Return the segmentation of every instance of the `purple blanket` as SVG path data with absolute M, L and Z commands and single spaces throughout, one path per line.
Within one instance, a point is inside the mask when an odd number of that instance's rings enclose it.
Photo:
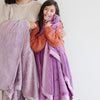
M 38 70 L 39 80 L 39 100 L 73 100 L 73 90 L 72 79 L 68 63 L 67 57 L 65 53 L 64 49 L 62 45 L 60 47 L 56 48 L 55 48 L 51 46 L 47 43 L 46 44 L 46 45 L 44 49 L 39 52 L 38 52 L 36 57 Z M 55 16 L 55 22 L 52 27 L 56 30 L 59 25 L 59 19 L 58 21 L 59 16 Z M 43 27 L 40 33 L 41 34 L 43 34 Z M 54 26 L 56 27 L 53 27 Z
M 34 55 L 30 47 L 30 35 L 29 31 L 27 27 L 27 24 L 25 20 L 12 20 L 5 22 L 0 28 L 0 90 L 3 90 L 3 100 L 26 100 L 24 99 L 31 100 L 38 100 L 38 80 L 36 66 L 35 62 Z

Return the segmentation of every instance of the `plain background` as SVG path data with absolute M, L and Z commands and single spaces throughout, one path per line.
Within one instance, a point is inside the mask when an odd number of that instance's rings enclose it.
M 100 100 L 100 0 L 56 0 L 58 3 L 59 4 L 62 21 L 64 25 L 64 28 L 66 32 L 66 36 L 64 38 L 66 53 L 68 57 L 70 67 L 73 79 L 74 89 L 74 100 Z M 4 0 L 0 0 L 0 9 L 1 11 L 2 1 Z M 38 0 L 41 2 L 46 1 L 44 0 Z

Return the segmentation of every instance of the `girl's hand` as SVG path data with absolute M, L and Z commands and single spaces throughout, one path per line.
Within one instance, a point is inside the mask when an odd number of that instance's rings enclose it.
M 59 33 L 60 31 L 63 38 L 66 34 L 64 30 L 65 29 L 61 30 L 63 29 L 59 29 Z
M 52 25 L 51 22 L 47 22 L 45 25 L 45 27 L 51 26 Z
M 30 28 L 33 29 L 37 27 L 37 26 L 34 22 L 30 22 Z

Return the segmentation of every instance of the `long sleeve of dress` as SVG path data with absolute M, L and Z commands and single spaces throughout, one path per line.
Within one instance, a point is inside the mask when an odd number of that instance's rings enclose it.
M 30 41 L 31 47 L 34 52 L 39 52 L 40 51 L 45 47 L 46 39 L 44 34 L 41 35 L 37 34 L 39 35 L 35 35 L 39 32 L 39 28 L 38 27 L 34 29 L 33 29 L 31 33 L 31 36 Z
M 44 27 L 44 33 L 48 43 L 50 43 L 48 44 L 54 47 L 59 47 L 62 43 L 63 45 L 63 37 L 61 33 L 61 29 L 62 31 L 63 29 L 61 22 L 60 25 L 56 31 L 50 26 L 48 27 Z
M 0 19 L 0 27 L 1 25 L 1 24 L 8 20 L 9 20 L 10 14 L 10 5 L 6 4 L 4 4 L 2 8 Z

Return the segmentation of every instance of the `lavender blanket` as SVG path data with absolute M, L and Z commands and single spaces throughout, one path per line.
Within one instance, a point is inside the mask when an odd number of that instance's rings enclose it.
M 36 57 L 38 70 L 39 80 L 39 100 L 73 100 L 73 90 L 72 79 L 70 70 L 66 54 L 65 53 L 64 49 L 62 45 L 60 47 L 56 48 L 55 48 L 51 46 L 46 42 L 45 48 L 39 52 L 38 52 Z M 59 25 L 59 16 L 55 15 L 52 19 L 54 19 L 52 24 L 53 24 L 52 26 L 55 31 Z M 44 26 L 43 26 L 41 31 L 40 34 L 43 34 L 44 30 Z M 45 23 L 44 24 L 45 26 Z
M 27 27 L 27 24 L 25 20 L 12 20 L 5 22 L 0 28 L 0 90 L 3 90 L 3 100 L 26 100 L 24 99 L 31 100 L 38 100 L 38 82 L 36 66 L 35 62 L 34 55 L 30 47 L 30 35 L 29 31 Z

